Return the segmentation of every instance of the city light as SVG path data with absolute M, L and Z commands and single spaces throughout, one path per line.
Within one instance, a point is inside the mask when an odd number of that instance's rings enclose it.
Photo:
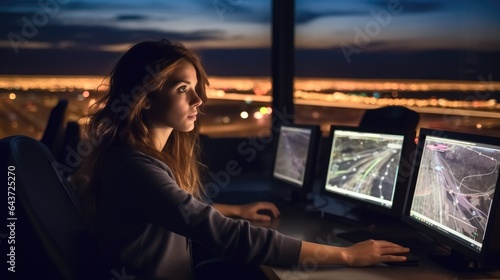
M 247 119 L 249 116 L 248 112 L 244 111 L 243 110 L 240 114 L 240 117 L 243 119 Z
M 318 105 L 333 106 L 343 103 L 357 105 L 381 106 L 394 105 L 421 108 L 450 108 L 499 110 L 500 106 L 492 96 L 492 92 L 500 91 L 500 82 L 490 81 L 462 81 L 416 80 L 379 81 L 356 79 L 301 78 L 297 77 L 295 81 L 294 98 L 302 105 Z M 70 93 L 76 90 L 83 90 L 81 95 L 85 98 L 90 97 L 93 92 L 104 92 L 107 88 L 107 80 L 100 76 L 54 76 L 49 78 L 41 76 L 0 76 L 0 88 L 7 90 L 27 91 L 38 90 L 54 92 L 65 92 Z M 262 101 L 266 98 L 271 98 L 272 84 L 269 78 L 210 77 L 211 86 L 207 90 L 207 97 L 217 99 L 234 99 L 235 94 L 247 104 L 257 101 Z M 451 93 L 470 92 L 472 98 L 468 100 L 449 100 L 442 98 L 403 98 L 403 92 L 453 92 Z M 264 107 L 259 110 L 264 115 L 272 113 L 270 109 Z M 15 99 L 15 92 L 8 95 L 11 100 Z M 356 93 L 365 92 L 363 96 Z M 386 91 L 387 95 L 381 93 Z
M 377 108 L 390 105 L 407 107 L 423 115 L 467 116 L 472 119 L 467 122 L 466 127 L 482 133 L 489 133 L 498 127 L 497 123 L 500 118 L 500 104 L 497 94 L 500 90 L 500 82 L 490 81 L 445 81 L 423 80 L 399 80 L 387 81 L 381 80 L 296 78 L 292 101 L 298 108 L 298 119 L 320 123 L 322 131 L 329 131 L 328 122 L 333 119 L 345 121 L 345 117 L 338 115 L 332 116 L 331 108 L 353 109 L 353 112 Z M 77 101 L 71 105 L 78 110 L 71 111 L 68 117 L 83 126 L 88 120 L 82 117 L 95 102 L 101 99 L 107 88 L 107 82 L 103 77 L 93 76 L 63 76 L 59 77 L 29 76 L 0 76 L 0 96 L 14 112 L 9 116 L 14 116 L 20 112 L 27 115 L 22 119 L 35 123 L 31 128 L 17 120 L 17 128 L 13 128 L 11 123 L 7 123 L 5 130 L 26 133 L 33 130 L 37 136 L 44 128 L 43 120 L 31 114 L 45 114 L 56 105 L 60 98 Z M 213 121 L 210 125 L 224 125 L 224 128 L 208 128 L 207 122 L 203 124 L 204 132 L 213 131 L 222 134 L 227 133 L 240 125 L 239 121 L 250 119 L 245 125 L 261 125 L 267 123 L 273 110 L 271 106 L 273 100 L 271 78 L 239 77 L 226 78 L 210 77 L 210 85 L 207 89 L 207 112 L 211 108 L 217 108 L 217 112 L 209 112 Z M 464 123 L 454 117 L 443 120 L 447 125 L 464 127 Z M 225 111 L 224 104 L 231 104 L 232 108 Z M 356 121 L 349 120 L 354 126 Z M 100 108 L 106 104 L 100 103 Z M 201 121 L 207 121 L 206 116 Z
M 96 103 L 96 99 L 93 98 L 89 100 L 88 106 L 89 108 L 94 104 Z
M 263 114 L 260 112 L 258 111 L 254 113 L 253 116 L 255 119 L 259 119 L 258 120 L 263 118 Z

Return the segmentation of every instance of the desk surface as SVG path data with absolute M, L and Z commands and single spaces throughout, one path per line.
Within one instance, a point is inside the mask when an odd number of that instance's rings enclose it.
M 478 279 L 500 279 L 500 271 L 488 272 L 463 272 L 451 271 L 429 259 L 427 254 L 431 247 L 424 244 L 419 250 L 412 251 L 421 258 L 419 266 L 388 266 L 384 264 L 379 264 L 371 267 L 353 268 L 342 266 L 317 265 L 314 260 L 305 265 L 288 268 L 280 268 L 261 266 L 268 279 L 295 279 L 300 280 L 305 279 L 309 280 L 318 279 L 350 279 L 354 280 L 375 279 L 386 280 L 390 279 L 421 280 L 439 280 Z M 356 229 L 361 229 L 359 225 L 355 226 L 337 222 L 328 216 L 322 218 L 318 215 L 305 214 L 301 207 L 290 207 L 282 210 L 282 216 L 267 225 L 285 234 L 307 241 L 338 246 L 348 246 L 352 243 L 336 236 L 339 233 Z M 389 231 L 401 234 L 408 234 L 408 228 L 400 228 L 399 223 L 388 223 L 384 225 L 370 225 L 370 230 L 377 228 L 380 232 Z M 259 226 L 267 226 L 261 223 L 253 223 Z
M 302 240 L 335 246 L 348 246 L 353 243 L 336 236 L 340 233 L 355 230 L 369 230 L 391 237 L 391 235 L 414 237 L 417 232 L 398 221 L 383 221 L 376 219 L 372 224 L 350 224 L 329 215 L 323 216 L 317 214 L 309 214 L 305 212 L 306 203 L 290 203 L 276 197 L 276 191 L 274 195 L 270 194 L 270 188 L 267 178 L 256 178 L 240 177 L 233 180 L 231 186 L 218 194 L 216 202 L 238 204 L 265 200 L 275 202 L 281 210 L 281 217 L 270 222 L 252 222 L 253 225 L 267 227 L 275 229 L 282 233 Z M 379 280 L 401 279 L 408 280 L 447 280 L 470 279 L 500 279 L 500 271 L 486 272 L 460 272 L 449 270 L 428 258 L 429 253 L 443 253 L 443 249 L 436 248 L 431 240 L 425 240 L 412 252 L 421 258 L 419 266 L 389 266 L 382 264 L 360 268 L 351 268 L 343 266 L 327 266 L 315 264 L 313 259 L 310 264 L 288 268 L 281 268 L 262 266 L 262 270 L 269 279 L 308 280 L 320 279 Z

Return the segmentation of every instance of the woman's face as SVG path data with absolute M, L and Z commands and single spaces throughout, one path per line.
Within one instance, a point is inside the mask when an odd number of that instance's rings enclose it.
M 198 82 L 196 70 L 194 66 L 188 62 L 183 62 L 179 68 L 174 72 L 158 94 L 151 97 L 150 102 L 150 109 L 145 111 L 146 116 L 149 121 L 149 125 L 153 128 L 172 128 L 176 130 L 186 132 L 190 131 L 194 128 L 194 124 L 197 117 L 198 107 L 203 103 L 197 94 L 195 89 Z

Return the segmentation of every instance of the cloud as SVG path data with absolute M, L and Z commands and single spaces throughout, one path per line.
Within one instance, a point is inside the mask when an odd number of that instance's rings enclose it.
M 105 0 L 97 2 L 91 2 L 70 0 L 67 4 L 60 5 L 64 10 L 81 11 L 87 11 L 91 10 L 94 11 L 98 10 L 103 11 L 130 10 L 137 11 L 135 10 L 156 9 L 174 9 L 180 5 L 182 5 L 181 1 L 178 3 L 173 4 L 169 2 L 165 1 L 121 1 Z
M 64 9 L 67 10 L 98 10 L 106 8 L 106 7 L 111 8 L 117 8 L 118 5 L 114 4 L 110 5 L 111 4 L 96 3 L 92 3 L 75 1 L 71 1 L 64 5 Z
M 216 18 L 222 21 L 231 22 L 240 22 L 263 23 L 271 24 L 271 1 L 240 0 L 230 1 L 214 0 L 216 1 L 200 1 L 195 3 L 204 11 L 212 11 L 215 19 Z
M 107 0 L 97 1 L 57 0 L 2 0 L 0 3 L 0 11 L 25 12 L 29 11 L 34 12 L 43 10 L 42 5 L 51 8 L 56 7 L 57 10 L 72 11 L 91 11 L 95 12 L 98 11 L 109 12 L 120 10 L 128 10 L 133 11 L 149 9 L 174 9 L 180 6 L 184 5 L 184 3 L 177 3 L 173 4 L 168 2 L 160 1 L 150 1 L 146 2 L 138 1 L 137 2 L 131 1 L 119 1 Z
M 402 13 L 404 14 L 427 13 L 442 10 L 445 6 L 444 2 L 436 1 L 417 1 L 406 0 L 402 1 L 399 1 L 402 8 L 403 8 Z M 383 9 L 387 9 L 388 1 L 376 0 L 373 4 L 378 7 Z
M 149 18 L 147 16 L 139 15 L 134 15 L 130 14 L 128 15 L 119 15 L 114 18 L 118 21 L 123 21 L 136 20 L 134 21 L 141 20 L 145 20 Z
M 29 11 L 34 12 L 41 10 L 43 11 L 42 5 L 47 7 L 51 9 L 64 10 L 96 10 L 104 8 L 117 8 L 123 5 L 117 4 L 89 3 L 87 2 L 72 1 L 42 0 L 43 1 L 35 0 L 8 0 L 0 2 L 0 10 L 5 11 L 12 11 L 17 12 L 21 11 L 25 12 Z
M 28 10 L 35 9 L 40 7 L 35 0 L 6 0 L 0 2 L 0 9 L 3 10 L 11 9 L 24 10 Z
M 30 42 L 48 43 L 55 48 L 94 49 L 109 45 L 124 44 L 133 43 L 144 40 L 156 40 L 162 38 L 167 38 L 173 41 L 187 42 L 209 40 L 220 40 L 225 39 L 225 31 L 216 29 L 202 29 L 189 32 L 166 31 L 145 28 L 141 29 L 123 29 L 118 27 L 95 25 L 61 25 L 54 19 L 49 21 L 46 26 L 35 27 L 35 32 L 31 29 L 28 30 L 32 33 L 28 36 L 23 31 L 23 26 L 26 26 L 28 22 L 32 24 L 32 13 L 12 13 L 0 12 L 0 16 L 3 20 L 3 23 L 0 27 L 0 34 L 16 34 L 26 39 Z M 137 15 L 124 15 L 121 20 L 130 19 L 141 19 L 144 17 Z M 23 21 L 23 18 L 28 19 Z
M 304 10 L 300 10 L 296 12 L 295 21 L 298 24 L 304 24 L 317 19 L 324 17 L 328 17 L 335 16 L 339 17 L 343 16 L 364 15 L 366 14 L 366 11 L 343 11 L 337 10 L 339 11 L 333 11 L 315 12 Z
M 387 0 L 361 0 L 357 1 L 349 0 L 323 1 L 317 0 L 313 2 L 302 1 L 297 1 L 296 10 L 296 24 L 305 24 L 323 17 L 338 17 L 361 16 L 368 15 L 371 10 L 373 10 L 374 6 L 378 9 L 387 9 L 389 1 Z M 427 13 L 443 9 L 445 6 L 443 2 L 426 0 L 417 1 L 407 0 L 400 0 L 399 2 L 401 7 L 403 7 L 403 13 L 411 14 L 420 13 Z M 395 1 L 396 4 L 399 1 Z
M 272 3 L 264 1 L 255 1 L 257 2 L 240 0 L 241 1 L 234 1 L 234 4 L 230 4 L 231 1 L 227 2 L 223 1 L 216 2 L 212 1 L 204 1 L 203 8 L 207 10 L 212 9 L 215 15 L 219 15 L 220 19 L 225 21 L 232 22 L 230 21 L 257 23 L 270 24 L 272 20 L 272 9 L 271 5 L 265 6 Z M 319 11 L 315 11 L 304 9 L 296 9 L 296 13 L 295 20 L 297 24 L 304 24 L 323 17 L 338 16 L 349 16 L 366 14 L 366 11 L 362 10 L 332 10 L 333 4 L 326 3 L 326 10 Z
M 41 4 L 45 4 L 49 6 L 57 5 L 58 7 L 63 8 L 69 10 L 93 10 L 105 8 L 115 8 L 131 6 L 112 1 L 94 2 L 77 1 L 73 0 L 68 1 L 68 0 L 63 1 L 55 0 L 50 1 L 50 0 L 5 0 L 0 3 L 0 9 L 19 10 L 17 9 L 23 8 L 32 10 L 41 9 Z

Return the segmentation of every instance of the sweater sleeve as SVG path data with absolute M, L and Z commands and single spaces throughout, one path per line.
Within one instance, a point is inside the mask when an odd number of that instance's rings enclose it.
M 297 264 L 301 246 L 301 241 L 284 235 L 274 230 L 270 229 L 251 226 L 248 221 L 232 219 L 224 216 L 211 206 L 201 202 L 180 188 L 175 181 L 170 170 L 166 165 L 144 155 L 137 155 L 127 160 L 121 164 L 119 178 L 116 186 L 119 186 L 120 198 L 127 207 L 130 218 L 140 222 L 156 224 L 161 226 L 168 230 L 191 239 L 201 244 L 214 254 L 243 262 L 247 264 L 262 264 L 284 266 Z

